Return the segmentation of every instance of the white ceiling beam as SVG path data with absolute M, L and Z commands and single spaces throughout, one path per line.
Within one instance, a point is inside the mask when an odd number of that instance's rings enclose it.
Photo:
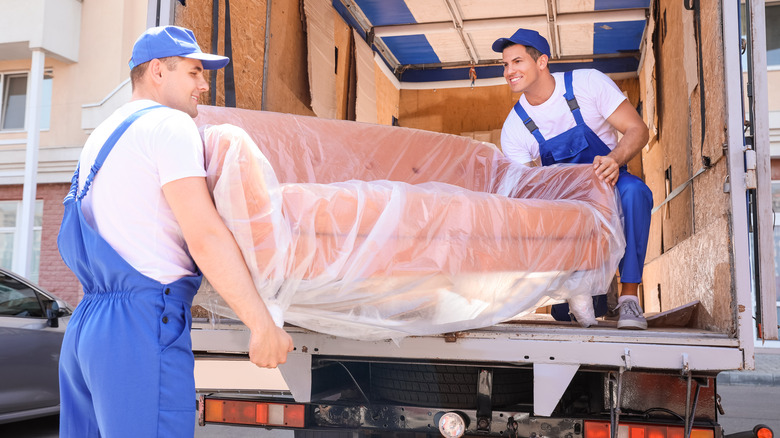
M 555 18 L 555 25 L 564 25 L 603 22 L 638 21 L 645 20 L 647 11 L 645 8 L 634 8 L 634 9 L 568 13 L 558 13 Z M 549 18 L 545 15 L 510 17 L 470 20 L 463 20 L 462 25 L 463 31 L 468 32 L 490 29 L 546 26 Z M 422 23 L 399 25 L 377 26 L 373 27 L 374 33 L 376 37 L 400 36 L 441 33 L 457 32 L 454 22 L 435 22 L 433 23 Z
M 550 59 L 557 59 L 562 52 L 560 46 L 559 29 L 556 23 L 557 17 L 556 2 L 553 0 L 547 0 L 547 24 L 548 32 L 550 37 L 548 42 L 551 50 Z
M 445 0 L 446 5 L 452 18 L 452 22 L 456 29 L 466 52 L 472 64 L 477 64 L 479 60 L 476 49 L 474 47 L 468 35 L 463 31 L 463 20 L 458 0 Z

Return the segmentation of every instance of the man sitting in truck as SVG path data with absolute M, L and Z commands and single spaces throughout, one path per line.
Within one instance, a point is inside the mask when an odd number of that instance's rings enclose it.
M 502 149 L 511 160 L 530 166 L 546 166 L 558 163 L 592 163 L 597 177 L 618 188 L 625 221 L 626 252 L 619 265 L 620 278 L 622 285 L 616 309 L 619 313 L 618 329 L 646 329 L 647 323 L 638 299 L 638 286 L 641 280 L 648 239 L 653 200 L 651 191 L 642 180 L 628 173 L 626 165 L 648 141 L 648 129 L 639 115 L 613 81 L 601 72 L 591 68 L 552 74 L 547 66 L 551 53 L 548 41 L 536 31 L 520 28 L 510 38 L 499 38 L 491 45 L 494 52 L 502 53 L 505 78 L 513 92 L 523 93 L 505 120 L 501 136 Z M 552 315 L 557 320 L 570 320 L 566 303 L 553 306 Z M 607 312 L 606 305 L 596 305 L 596 316 L 603 316 Z M 618 140 L 618 131 L 623 136 Z

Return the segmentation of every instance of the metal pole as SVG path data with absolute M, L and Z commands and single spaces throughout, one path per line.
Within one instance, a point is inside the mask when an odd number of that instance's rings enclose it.
M 25 116 L 25 120 L 27 131 L 27 137 L 22 205 L 21 217 L 19 227 L 19 251 L 14 257 L 14 271 L 25 277 L 30 277 L 32 266 L 33 242 L 33 230 L 35 215 L 35 204 L 37 180 L 38 156 L 40 132 L 40 103 L 44 69 L 45 53 L 40 49 L 33 49 L 30 74 L 28 78 L 27 97 Z

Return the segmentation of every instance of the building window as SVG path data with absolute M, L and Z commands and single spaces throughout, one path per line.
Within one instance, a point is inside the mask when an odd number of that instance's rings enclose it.
M 5 74 L 0 74 L 0 95 L 2 98 L 0 109 L 0 130 L 7 131 L 21 131 L 25 129 L 25 115 L 27 95 L 28 79 L 28 73 L 7 73 Z M 52 96 L 52 76 L 51 72 L 45 72 L 41 91 L 40 110 L 40 130 L 48 130 L 50 125 L 51 100 Z
M 774 24 L 780 20 L 780 3 L 779 3 L 765 5 L 766 37 L 767 61 L 767 66 L 780 66 L 780 28 Z
M 765 25 L 767 65 L 768 68 L 780 68 L 780 27 L 773 25 L 773 23 L 777 23 L 780 18 L 780 2 L 771 0 L 767 0 L 765 7 Z M 743 3 L 740 10 L 741 18 L 741 32 L 743 40 L 747 38 L 747 25 L 745 4 Z M 744 72 L 747 68 L 747 54 L 742 52 L 742 66 Z
M 21 201 L 0 201 L 0 266 L 9 270 L 13 269 L 14 257 L 21 257 L 24 252 L 20 249 L 20 243 L 21 235 L 20 231 L 22 203 Z M 37 282 L 39 277 L 40 256 L 43 201 L 39 200 L 35 202 L 35 212 L 33 228 L 33 258 L 29 278 L 32 282 Z

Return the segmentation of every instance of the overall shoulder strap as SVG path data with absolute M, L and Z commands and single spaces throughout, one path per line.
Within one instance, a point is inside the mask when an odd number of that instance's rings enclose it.
M 564 96 L 577 124 L 579 125 L 584 123 L 578 103 L 575 96 L 573 92 L 573 76 L 572 71 L 568 71 L 564 73 L 565 92 Z
M 112 133 L 101 148 L 90 170 L 90 174 L 88 175 L 83 188 L 77 199 L 82 199 L 87 193 L 97 173 L 102 166 L 105 160 L 119 139 L 129 127 L 133 123 L 141 116 L 154 109 L 162 107 L 164 105 L 157 105 L 141 109 L 135 112 L 126 118 Z
M 546 141 L 540 132 L 537 126 L 524 109 L 521 104 L 519 99 L 514 106 L 514 110 L 520 118 L 525 126 L 531 134 L 535 137 L 537 141 L 540 145 Z

